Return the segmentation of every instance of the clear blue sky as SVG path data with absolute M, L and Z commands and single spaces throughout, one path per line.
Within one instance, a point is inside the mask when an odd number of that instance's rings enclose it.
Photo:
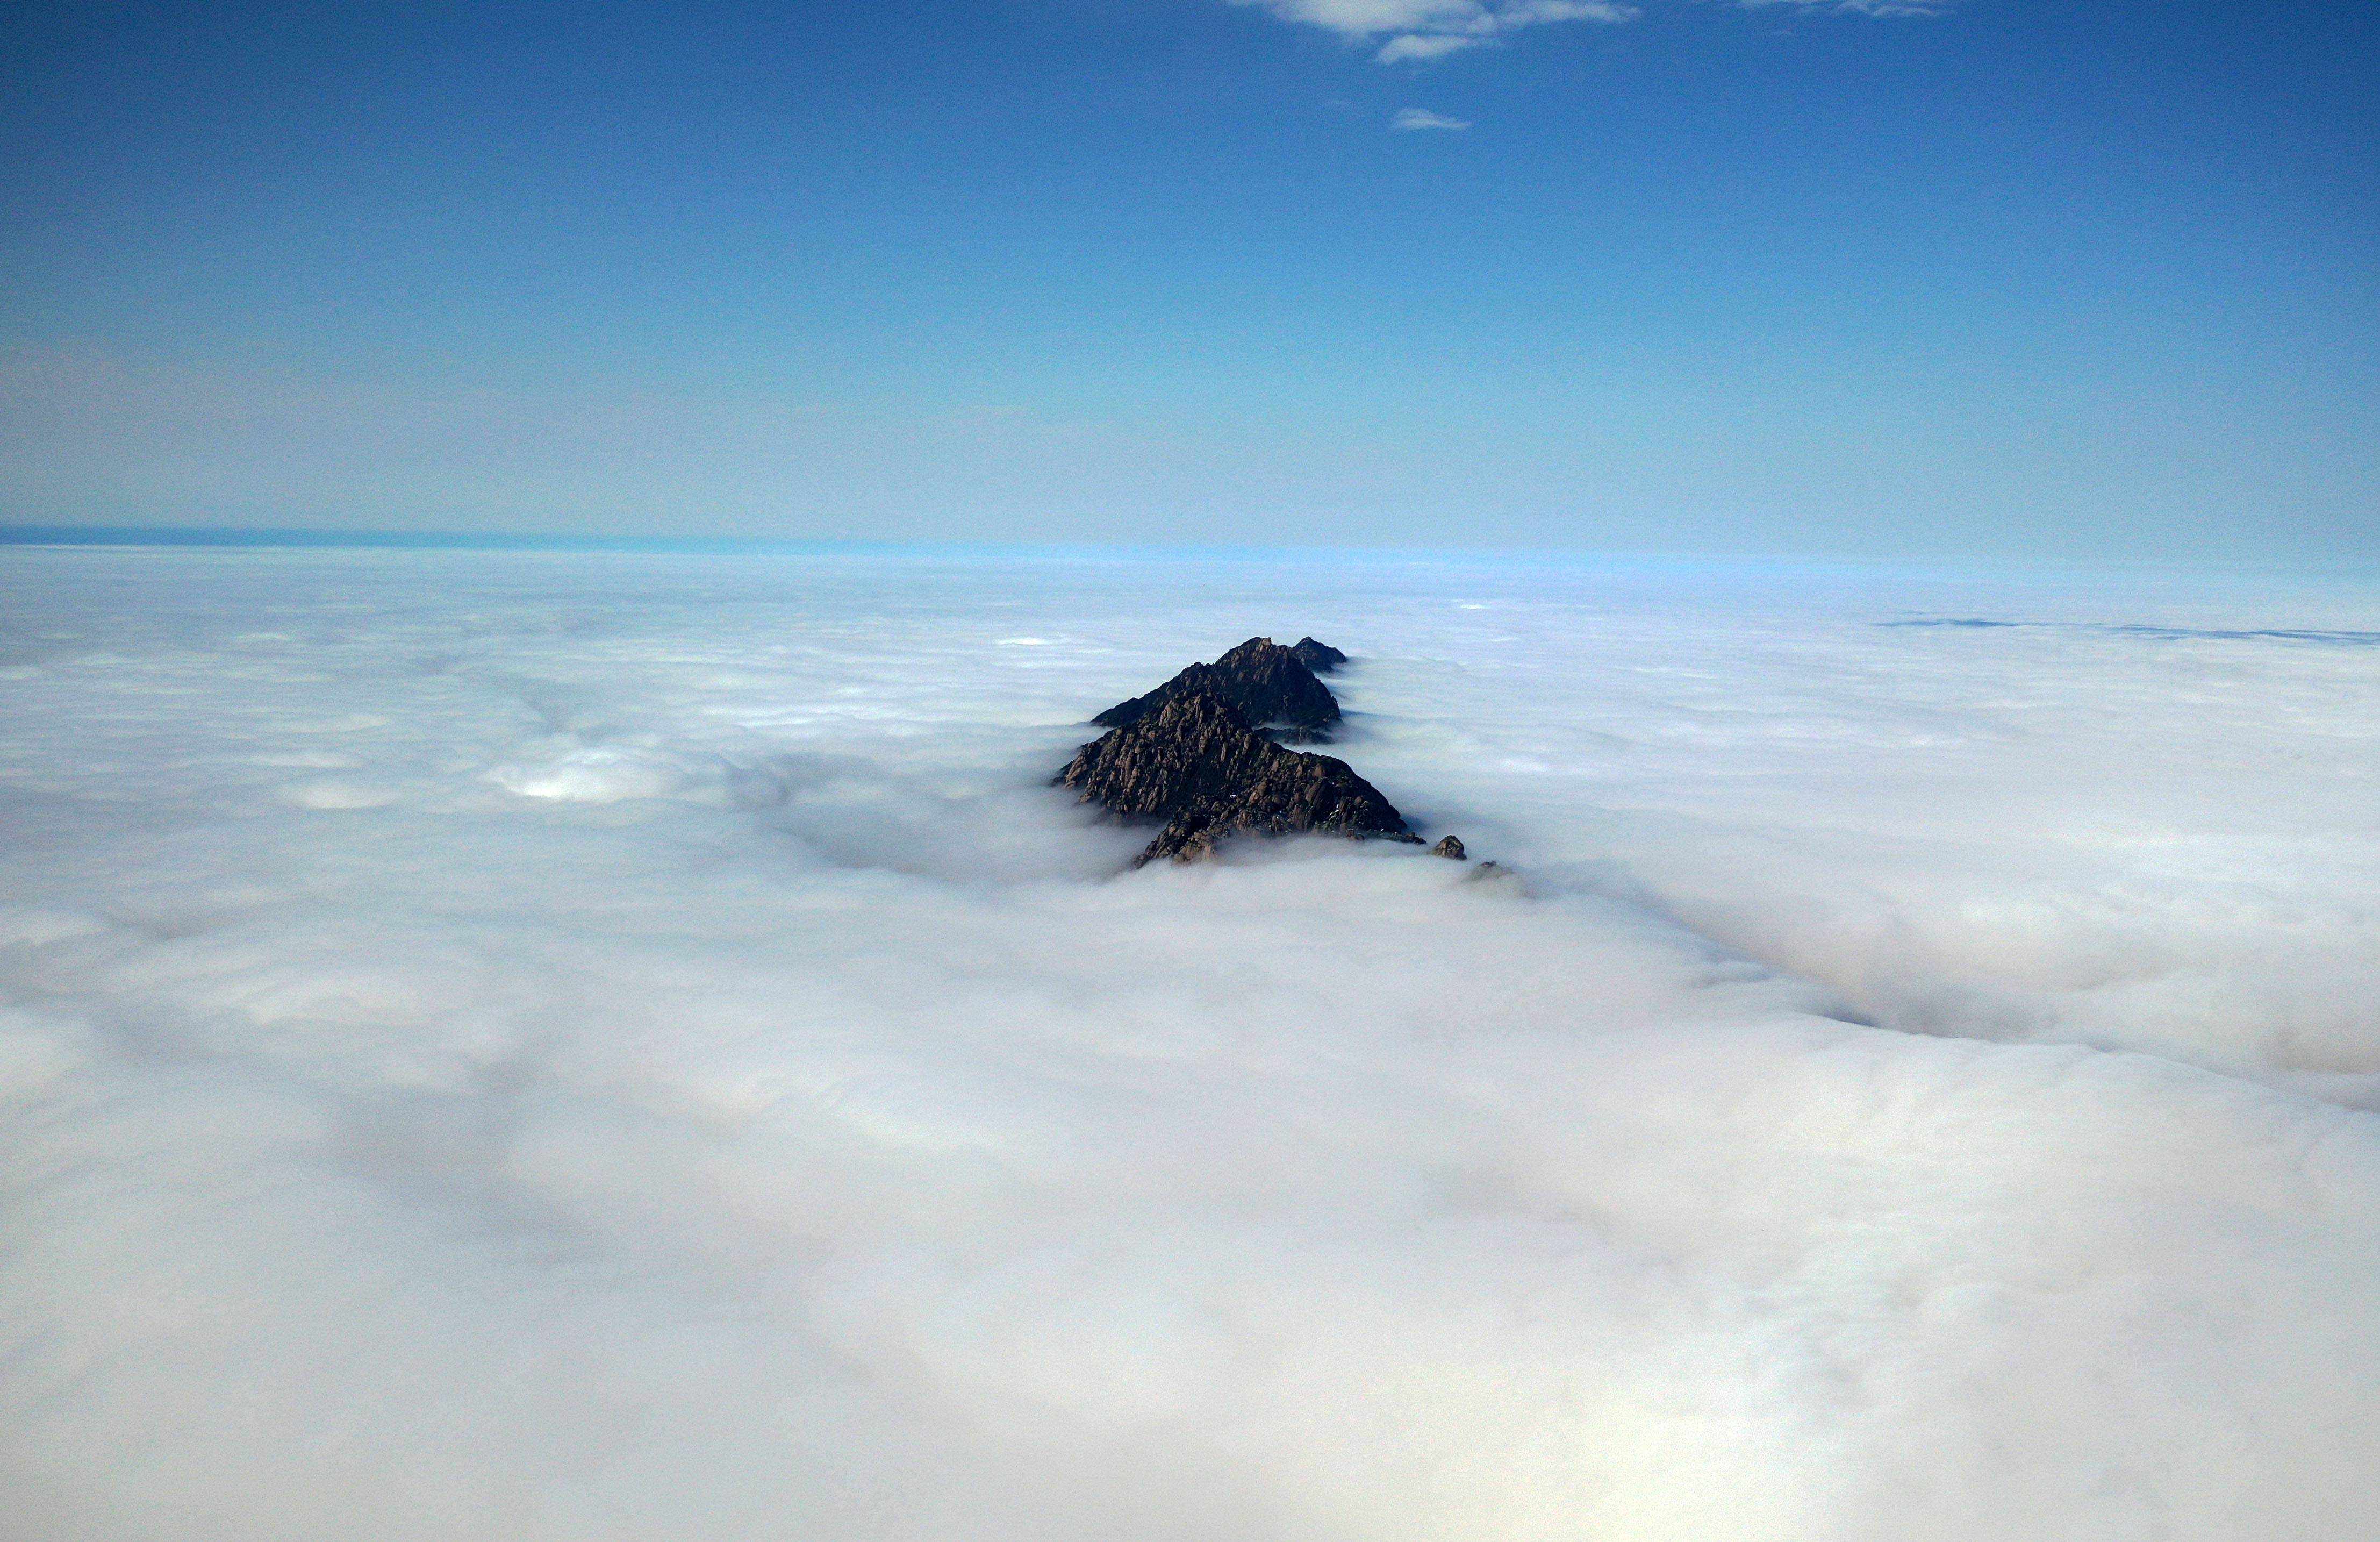
M 1044 0 L 1031 4 L 39 5 L 7 6 L 0 131 L 2 521 L 874 538 L 1360 544 L 2380 565 L 2380 5 L 1993 0 L 1868 8 L 1640 0 L 1631 8 L 1536 0 Z

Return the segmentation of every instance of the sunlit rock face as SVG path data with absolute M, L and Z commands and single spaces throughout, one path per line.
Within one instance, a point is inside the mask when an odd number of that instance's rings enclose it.
M 1193 664 L 1155 690 L 1110 708 L 1091 719 L 1097 726 L 1118 728 L 1133 724 L 1176 696 L 1203 690 L 1229 705 L 1253 728 L 1287 742 L 1325 742 L 1342 716 L 1339 704 L 1299 653 L 1257 636 L 1223 655 L 1214 664 Z M 1299 645 L 1329 654 L 1337 654 L 1308 638 Z
M 1213 854 L 1218 842 L 1238 833 L 1281 835 L 1310 833 L 1418 842 L 1395 807 L 1342 760 L 1284 749 L 1252 731 L 1239 713 L 1205 689 L 1176 693 L 1154 711 L 1082 748 L 1055 781 L 1127 818 L 1163 818 L 1166 826 L 1135 860 L 1135 866 L 1161 857 L 1186 862 Z

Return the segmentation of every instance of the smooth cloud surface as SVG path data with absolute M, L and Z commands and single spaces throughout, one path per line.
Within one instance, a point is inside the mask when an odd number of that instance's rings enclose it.
M 1478 567 L 17 552 L 0 557 L 0 1532 L 21 1537 L 1100 1537 L 2363 1538 L 2380 1515 L 2369 1453 L 2380 1426 L 2380 1133 L 2371 771 L 2380 622 L 2367 595 L 2129 594 Z M 1347 647 L 1345 755 L 1417 819 L 1515 870 L 1498 880 L 1407 850 L 1290 842 L 1200 869 L 1122 872 L 1142 836 L 1100 825 L 1043 785 L 1096 709 L 1257 630 Z

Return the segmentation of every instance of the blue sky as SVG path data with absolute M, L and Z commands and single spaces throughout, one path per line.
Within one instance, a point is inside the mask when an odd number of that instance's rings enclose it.
M 2380 566 L 2380 7 L 1990 0 L 1868 9 L 1701 0 L 1488 6 L 1467 0 L 1047 0 L 978 5 L 33 6 L 11 7 L 5 68 L 0 520 L 869 539 L 1287 543 Z

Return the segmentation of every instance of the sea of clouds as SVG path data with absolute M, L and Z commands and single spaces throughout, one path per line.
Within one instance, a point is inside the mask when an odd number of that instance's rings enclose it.
M 2368 590 L 1486 563 L 16 550 L 0 572 L 0 1536 L 67 1539 L 2354 1539 L 2380 1530 L 2380 600 Z M 1126 871 L 1141 841 L 1046 787 L 1097 711 L 1250 635 L 1310 632 L 1350 652 L 1342 753 L 1431 835 L 1459 833 L 1500 875 L 1385 845 L 1245 842 L 1216 865 Z

